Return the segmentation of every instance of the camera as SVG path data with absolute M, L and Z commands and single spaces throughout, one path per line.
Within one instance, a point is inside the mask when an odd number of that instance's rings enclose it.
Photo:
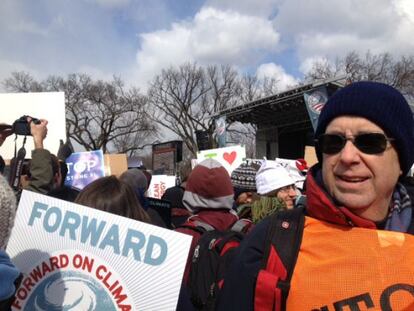
M 25 115 L 16 120 L 12 125 L 12 130 L 16 135 L 31 136 L 31 131 L 29 122 L 27 120 L 28 116 L 29 117 L 33 120 L 30 122 L 34 122 L 36 124 L 40 124 L 41 122 L 39 119 L 35 118 Z

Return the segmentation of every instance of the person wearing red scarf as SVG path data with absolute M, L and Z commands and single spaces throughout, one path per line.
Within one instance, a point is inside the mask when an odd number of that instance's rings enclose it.
M 274 270 L 268 265 L 264 271 L 262 260 L 270 241 L 266 239 L 270 221 L 266 219 L 256 226 L 239 247 L 240 252 L 225 277 L 224 287 L 217 306 L 217 310 L 366 310 L 414 310 L 414 221 L 413 212 L 414 188 L 404 180 L 414 162 L 414 131 L 413 114 L 404 96 L 391 86 L 376 82 L 361 81 L 351 84 L 336 92 L 327 102 L 321 113 L 315 134 L 318 163 L 309 170 L 306 181 L 306 192 L 307 200 L 302 237 L 286 299 L 282 303 L 279 284 L 285 277 L 284 263 L 276 260 Z M 266 290 L 258 290 L 259 278 L 261 274 L 274 281 Z M 272 244 L 269 248 L 273 258 L 279 258 Z

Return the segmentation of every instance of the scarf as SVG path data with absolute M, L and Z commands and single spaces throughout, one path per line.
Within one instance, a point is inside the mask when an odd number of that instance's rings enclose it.
M 410 198 L 405 187 L 400 183 L 398 183 L 395 188 L 393 193 L 388 216 L 386 222 L 385 226 L 385 230 L 395 231 L 402 232 L 407 232 L 411 222 L 412 218 L 412 203 Z
M 286 210 L 286 205 L 284 201 L 275 197 L 273 197 L 261 196 L 259 200 L 254 201 L 251 207 L 251 211 L 252 219 L 253 223 L 256 224 L 268 216 L 273 214 L 274 213 L 282 210 Z

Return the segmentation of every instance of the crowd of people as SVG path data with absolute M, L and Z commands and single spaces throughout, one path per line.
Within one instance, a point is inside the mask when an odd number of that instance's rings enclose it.
M 6 249 L 21 190 L 26 189 L 193 236 L 176 310 L 363 310 L 371 308 L 381 310 L 414 310 L 414 184 L 408 174 L 414 162 L 414 124 L 412 111 L 403 95 L 393 87 L 381 83 L 364 81 L 350 84 L 332 95 L 321 112 L 315 134 L 315 148 L 319 162 L 301 174 L 306 174 L 306 180 L 301 187 L 285 167 L 273 160 L 246 161 L 230 174 L 217 160 L 207 159 L 181 175 L 181 183 L 165 191 L 162 199 L 169 202 L 171 207 L 171 219 L 169 223 L 150 206 L 147 191 L 151 181 L 151 173 L 144 168 L 131 168 L 119 176 L 109 176 L 98 179 L 79 191 L 63 185 L 67 172 L 64 157 L 54 156 L 42 146 L 47 134 L 47 121 L 29 122 L 34 144 L 29 171 L 21 176 L 20 190 L 13 191 L 4 177 L 0 176 L 0 310 L 9 310 L 22 275 L 7 254 Z M 206 231 L 231 231 L 239 222 L 243 238 L 227 266 L 211 305 L 195 305 L 189 281 L 195 252 Z M 293 229 L 300 233 L 294 254 L 288 257 L 283 253 L 292 248 L 283 243 L 283 233 Z M 0 127 L 0 145 L 11 134 L 10 129 Z M 275 225 L 280 223 L 281 237 L 275 238 Z

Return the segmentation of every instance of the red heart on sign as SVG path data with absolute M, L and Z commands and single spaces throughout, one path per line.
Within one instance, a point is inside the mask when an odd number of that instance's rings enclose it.
M 234 161 L 236 159 L 236 155 L 237 155 L 236 151 L 233 151 L 230 153 L 225 152 L 223 155 L 223 159 L 229 163 L 231 165 Z

